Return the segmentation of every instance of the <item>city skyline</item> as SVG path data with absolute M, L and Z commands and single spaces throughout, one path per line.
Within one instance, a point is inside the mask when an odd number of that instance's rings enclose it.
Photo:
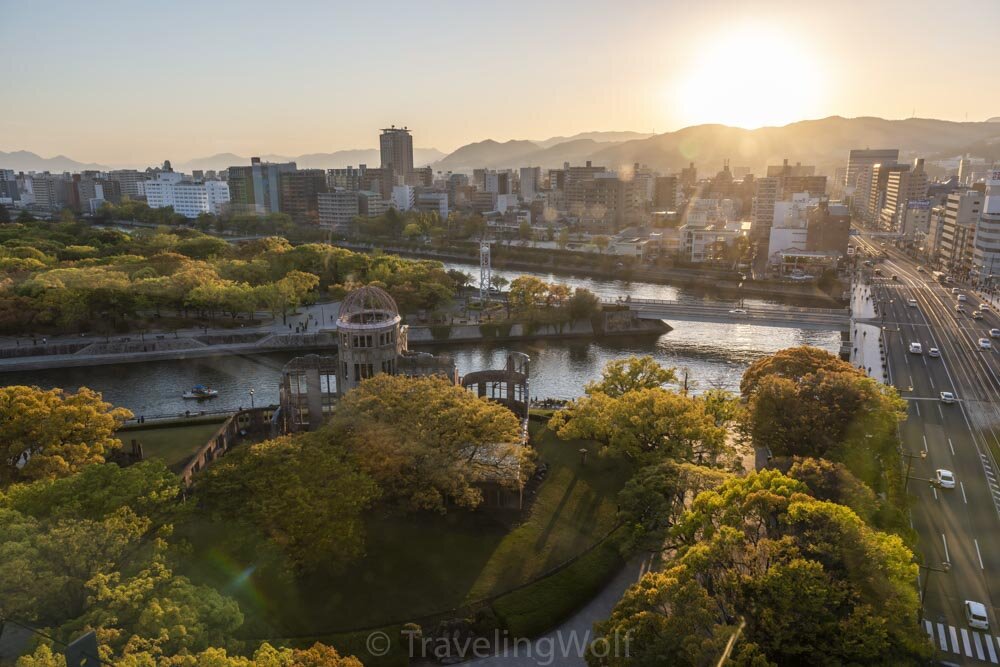
M 694 9 L 677 3 L 596 5 L 571 13 L 567 4 L 538 6 L 515 1 L 494 9 L 439 3 L 421 11 L 399 3 L 359 9 L 311 3 L 298 4 L 296 13 L 262 3 L 199 5 L 181 3 L 170 13 L 100 2 L 103 12 L 62 2 L 5 5 L 0 44 L 13 66 L 6 84 L 7 112 L 0 121 L 0 151 L 26 150 L 112 165 L 154 163 L 169 155 L 184 159 L 228 152 L 244 155 L 289 154 L 377 148 L 372 128 L 394 123 L 419 129 L 414 145 L 447 152 L 472 141 L 530 139 L 592 131 L 666 132 L 709 122 L 752 128 L 834 115 L 982 121 L 1000 114 L 1000 90 L 990 88 L 980 63 L 989 62 L 989 29 L 1000 20 L 1000 5 L 979 0 L 969 0 L 949 6 L 950 17 L 963 26 L 962 57 L 956 67 L 956 45 L 936 38 L 930 2 L 844 3 L 829 9 L 775 1 L 746 6 L 730 2 L 703 3 Z M 43 49 L 32 27 L 40 11 L 48 16 Z M 54 71 L 60 71 L 59 86 L 37 86 Z M 932 94 L 931 81 L 948 85 L 949 95 Z M 516 31 L 482 29 L 507 21 Z M 75 109 L 75 122 L 65 121 L 66 109 Z M 350 62 L 364 61 L 364 74 Z

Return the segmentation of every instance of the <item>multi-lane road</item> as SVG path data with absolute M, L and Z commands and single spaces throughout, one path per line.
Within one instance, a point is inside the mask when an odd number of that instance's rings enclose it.
M 978 339 L 990 338 L 989 329 L 1000 328 L 1000 317 L 994 308 L 985 312 L 982 320 L 972 320 L 971 313 L 983 301 L 967 286 L 957 286 L 966 297 L 964 314 L 956 311 L 959 302 L 951 284 L 941 285 L 903 253 L 854 236 L 856 244 L 876 254 L 889 255 L 877 265 L 883 274 L 872 286 L 880 307 L 890 381 L 907 401 L 909 418 L 900 426 L 905 463 L 910 461 L 908 489 L 912 502 L 911 515 L 925 566 L 920 572 L 920 589 L 924 597 L 922 622 L 942 661 L 960 664 L 1000 664 L 1000 475 L 990 451 L 1000 440 L 1000 339 L 990 339 L 995 346 L 982 350 Z M 989 614 L 990 630 L 973 629 L 965 620 L 964 600 L 983 602 Z M 938 469 L 952 471 L 956 488 L 943 488 L 931 483 Z M 941 401 L 940 392 L 951 391 L 957 399 L 952 405 Z M 921 343 L 922 353 L 910 352 L 910 343 Z M 940 351 L 940 358 L 927 354 L 932 347 Z

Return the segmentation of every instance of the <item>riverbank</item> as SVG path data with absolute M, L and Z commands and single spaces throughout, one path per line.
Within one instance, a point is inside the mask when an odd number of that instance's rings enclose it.
M 835 297 L 822 290 L 814 283 L 800 283 L 780 281 L 743 281 L 736 271 L 677 267 L 635 266 L 633 258 L 612 256 L 590 257 L 578 253 L 528 248 L 510 248 L 498 247 L 492 251 L 491 264 L 494 269 L 522 270 L 532 272 L 545 272 L 567 277 L 582 276 L 601 279 L 639 281 L 694 290 L 730 298 L 753 297 L 779 301 L 795 305 L 822 307 L 842 307 L 848 300 Z M 417 259 L 430 259 L 446 262 L 458 262 L 478 265 L 478 248 L 468 254 L 456 251 L 440 251 L 422 247 L 391 246 L 383 247 L 376 244 L 345 241 L 337 241 L 335 245 L 359 252 L 372 252 L 379 251 Z M 537 260 L 529 260 L 510 256 L 511 251 L 538 254 Z M 601 265 L 620 260 L 625 266 L 619 267 L 614 263 L 607 266 Z

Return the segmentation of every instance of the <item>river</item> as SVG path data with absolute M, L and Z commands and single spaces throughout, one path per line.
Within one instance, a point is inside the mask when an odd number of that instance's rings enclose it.
M 520 351 L 531 355 L 530 392 L 533 397 L 572 398 L 581 394 L 585 383 L 597 377 L 606 362 L 633 354 L 650 354 L 663 364 L 686 370 L 696 390 L 719 387 L 735 390 L 746 367 L 756 359 L 787 347 L 808 344 L 836 353 L 840 343 L 840 332 L 670 321 L 675 330 L 657 337 L 613 338 L 598 340 L 552 340 L 518 343 L 437 345 L 428 351 L 453 355 L 460 374 L 482 369 L 502 367 L 507 351 Z M 277 403 L 281 368 L 295 353 L 275 353 L 260 355 L 149 362 L 81 368 L 56 369 L 3 374 L 5 384 L 28 384 L 74 390 L 83 385 L 102 392 L 109 402 L 131 409 L 136 415 L 156 416 L 181 414 L 188 410 L 228 410 L 251 405 L 250 389 L 254 391 L 253 402 L 257 405 Z M 605 298 L 631 294 L 636 298 L 661 298 L 688 301 L 713 299 L 709 291 L 699 292 L 650 283 L 620 281 L 531 273 L 548 282 L 562 282 L 574 287 L 584 287 Z M 200 383 L 220 390 L 219 398 L 199 403 L 181 398 L 183 390 Z M 478 266 L 446 262 L 446 268 L 463 270 L 478 277 Z M 493 270 L 509 280 L 531 272 Z M 761 303 L 747 298 L 747 304 Z

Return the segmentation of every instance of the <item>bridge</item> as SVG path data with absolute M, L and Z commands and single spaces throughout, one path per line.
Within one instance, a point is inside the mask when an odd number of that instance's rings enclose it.
M 627 306 L 642 319 L 707 322 L 729 324 L 836 331 L 847 330 L 850 325 L 850 314 L 848 308 L 838 309 L 804 308 L 772 304 L 750 305 L 739 308 L 729 304 L 714 302 L 691 302 L 671 300 L 641 299 L 603 300 L 604 305 Z

